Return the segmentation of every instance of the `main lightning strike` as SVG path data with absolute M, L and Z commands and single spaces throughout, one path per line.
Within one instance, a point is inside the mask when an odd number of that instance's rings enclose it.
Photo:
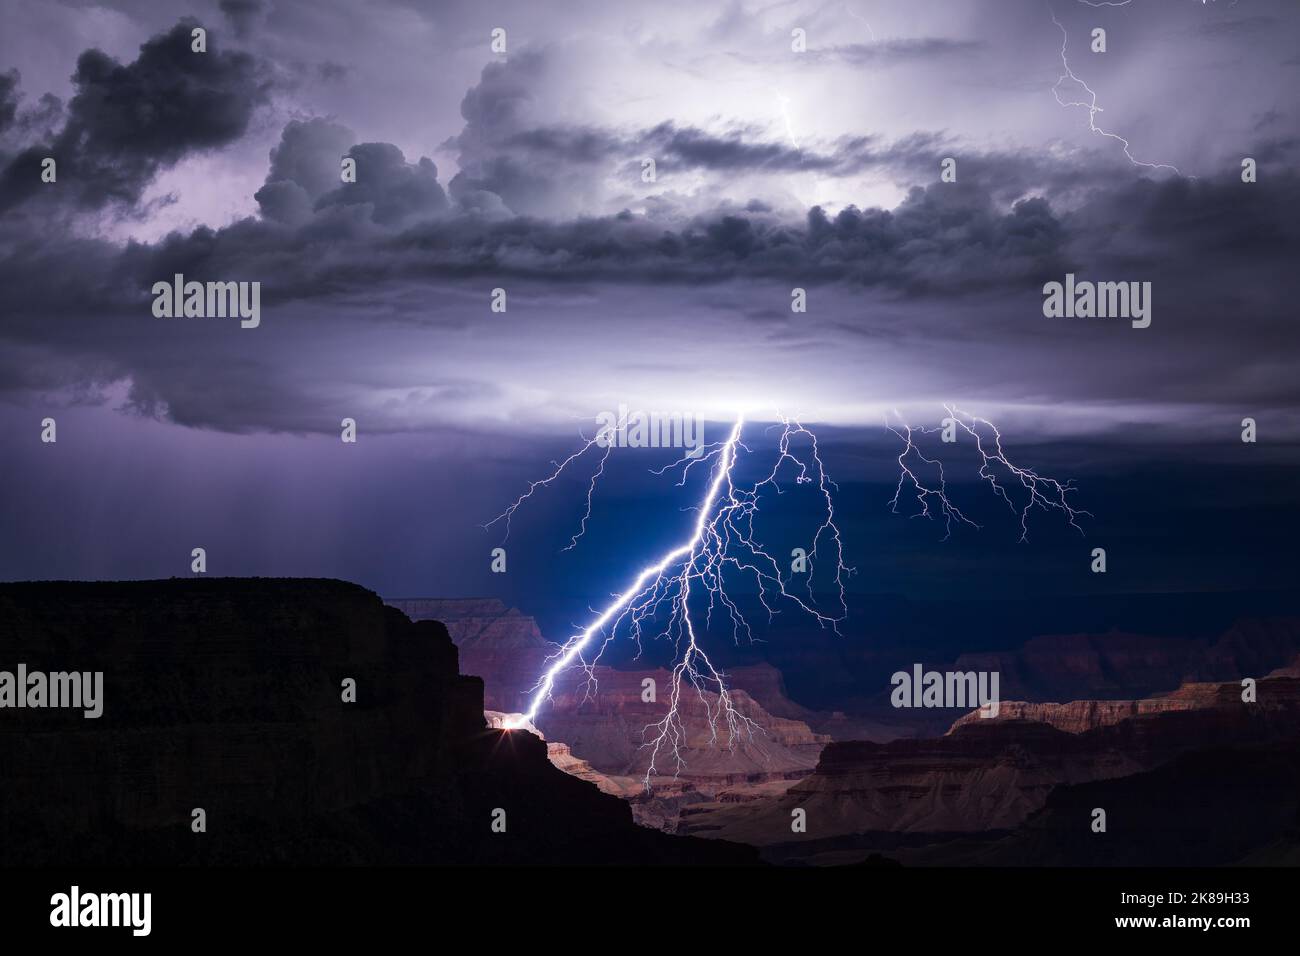
M 825 471 L 815 435 L 795 420 L 782 420 L 772 469 L 748 487 L 736 480 L 737 457 L 752 450 L 742 442 L 743 415 L 733 424 L 726 440 L 706 445 L 699 457 L 685 457 L 653 473 L 680 469 L 679 487 L 684 485 L 693 469 L 703 466 L 712 470 L 689 537 L 642 571 L 583 630 L 570 637 L 552 658 L 533 690 L 527 711 L 514 719 L 512 727 L 527 726 L 549 698 L 559 676 L 573 666 L 587 674 L 589 695 L 595 691 L 595 666 L 609 643 L 622 628 L 641 646 L 643 627 L 667 618 L 660 635 L 673 641 L 676 650 L 664 718 L 646 727 L 646 747 L 651 752 L 645 781 L 648 787 L 660 757 L 668 754 L 677 772 L 685 765 L 679 752 L 686 736 L 681 714 L 684 694 L 693 689 L 706 711 L 713 743 L 725 732 L 727 746 L 761 728 L 736 708 L 723 675 L 701 644 L 701 628 L 710 628 L 715 610 L 729 619 L 734 639 L 753 636 L 741 607 L 728 593 L 724 578 L 741 575 L 756 584 L 756 599 L 770 617 L 787 601 L 827 628 L 836 629 L 847 613 L 845 576 L 852 571 L 843 563 L 843 544 L 835 519 L 832 482 Z M 807 596 L 792 589 L 777 560 L 756 537 L 755 522 L 761 496 L 768 491 L 783 493 L 779 485 L 784 466 L 791 468 L 796 485 L 813 485 L 826 510 L 807 548 Z M 812 567 L 829 561 L 839 605 L 832 614 L 818 608 L 812 594 Z M 564 461 L 545 481 L 535 483 L 496 520 L 507 519 L 535 490 L 550 482 L 592 446 L 593 439 Z M 590 515 L 590 496 L 607 460 L 604 456 L 589 486 L 588 511 Z M 693 603 L 705 602 L 703 621 Z

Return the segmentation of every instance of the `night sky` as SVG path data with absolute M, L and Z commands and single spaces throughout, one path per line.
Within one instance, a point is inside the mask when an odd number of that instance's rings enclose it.
M 191 547 L 206 547 L 210 575 L 338 576 L 395 596 L 497 595 L 556 624 L 575 620 L 685 526 L 696 492 L 650 476 L 672 453 L 629 448 L 614 456 L 582 547 L 560 553 L 580 516 L 589 471 L 574 474 L 531 501 L 511 532 L 507 575 L 487 570 L 501 533 L 481 528 L 618 406 L 706 415 L 711 440 L 743 409 L 756 452 L 777 413 L 816 428 L 838 495 L 858 633 L 871 636 L 868 595 L 1051 602 L 1052 596 L 1241 592 L 1239 612 L 1296 580 L 1295 467 L 1300 456 L 1298 87 L 1300 10 L 1291 0 L 1154 1 L 1102 8 L 1076 2 L 576 3 L 60 2 L 0 0 L 0 574 L 0 580 L 188 575 Z M 996 422 L 1013 461 L 1075 484 L 1085 535 L 1041 511 L 1020 543 L 1018 517 L 989 495 L 962 444 L 946 452 L 952 491 L 984 527 L 957 529 L 891 512 L 900 446 L 885 420 L 937 426 L 947 401 Z M 188 279 L 261 282 L 261 324 L 153 317 L 151 285 L 178 272 Z M 1043 317 L 1042 285 L 1065 277 L 1152 283 L 1153 322 Z M 771 540 L 789 553 L 806 512 L 797 493 L 772 517 Z M 1067 602 L 1057 626 L 1103 626 Z M 1108 574 L 1090 574 L 1088 552 L 1108 548 Z M 342 156 L 357 159 L 358 183 L 339 182 Z M 44 156 L 58 158 L 57 183 L 40 182 Z M 342 418 L 358 421 L 357 444 L 339 441 Z M 191 29 L 208 29 L 207 53 L 190 51 Z M 58 443 L 40 442 L 44 417 L 57 419 Z M 1089 52 L 1092 28 L 1107 30 L 1107 52 Z M 1258 442 L 1240 441 L 1242 418 L 1257 419 Z M 793 287 L 807 289 L 807 313 L 790 311 Z M 957 159 L 957 182 L 939 181 L 944 157 Z M 1256 160 L 1259 181 L 1242 183 L 1242 158 Z M 508 311 L 490 311 L 492 289 L 507 290 Z M 506 54 L 489 49 L 496 27 L 506 29 Z M 791 51 L 794 29 L 806 31 L 807 52 Z

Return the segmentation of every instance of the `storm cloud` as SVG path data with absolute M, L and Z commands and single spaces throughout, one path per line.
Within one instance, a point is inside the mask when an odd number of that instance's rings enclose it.
M 162 421 L 234 432 L 328 432 L 360 409 L 377 431 L 420 430 L 447 423 L 564 416 L 631 391 L 723 405 L 728 394 L 795 401 L 831 419 L 860 422 L 890 403 L 966 397 L 1034 415 L 1045 429 L 1063 406 L 1097 432 L 1145 417 L 1184 427 L 1266 413 L 1279 434 L 1300 434 L 1300 402 L 1285 358 L 1296 339 L 1287 304 L 1295 301 L 1300 183 L 1290 169 L 1298 152 L 1284 107 L 1261 111 L 1253 153 L 1261 181 L 1245 184 L 1235 163 L 1193 179 L 1138 168 L 1083 128 L 1077 142 L 975 142 L 968 131 L 916 126 L 902 134 L 864 122 L 797 137 L 749 118 L 723 115 L 641 122 L 560 107 L 573 49 L 558 42 L 527 44 L 480 68 L 459 99 L 460 129 L 425 152 L 372 137 L 364 115 L 314 115 L 276 103 L 271 71 L 256 53 L 220 47 L 214 34 L 204 57 L 190 54 L 188 20 L 149 38 L 129 64 L 92 49 L 78 57 L 70 100 L 49 143 L 22 142 L 51 104 L 24 110 L 15 73 L 0 74 L 0 133 L 10 145 L 0 186 L 0 282 L 9 292 L 0 309 L 0 392 L 14 402 L 117 403 L 126 411 Z M 148 190 L 181 163 L 243 143 L 260 112 L 269 133 L 245 213 L 137 240 L 104 235 L 94 217 L 104 209 L 149 222 Z M 1150 331 L 1043 318 L 1041 287 L 1066 275 L 1153 284 L 1157 315 Z M 152 318 L 150 288 L 179 274 L 195 280 L 260 282 L 265 321 L 254 333 L 207 322 Z M 800 69 L 839 70 L 855 57 L 980 64 L 989 39 L 944 40 L 885 38 L 869 51 L 831 44 Z M 886 187 L 896 200 L 801 203 L 792 181 L 815 191 Z M 267 28 L 258 4 L 233 4 L 226 10 L 253 44 Z M 59 186 L 38 199 L 33 163 L 46 152 L 59 157 Z M 508 313 L 491 313 L 488 298 L 499 287 L 511 296 Z M 724 395 L 703 385 L 717 367 L 728 370 Z M 940 181 L 939 160 L 956 156 L 957 181 Z M 792 290 L 805 290 L 808 312 L 791 311 Z M 356 161 L 356 182 L 340 180 L 343 159 Z M 641 178 L 643 158 L 656 160 L 658 179 Z M 39 229 L 33 210 L 58 208 Z M 1079 121 L 1051 105 L 1053 121 Z M 182 177 L 167 188 L 204 187 Z
M 112 203 L 133 204 L 159 172 L 193 151 L 214 150 L 243 136 L 254 110 L 267 98 L 269 82 L 257 62 L 245 53 L 221 50 L 212 39 L 205 54 L 191 51 L 191 31 L 198 23 L 185 20 L 166 33 L 144 42 L 135 61 L 123 65 L 98 49 L 87 50 L 78 58 L 72 80 L 76 91 L 66 108 L 63 125 L 50 143 L 29 145 L 8 160 L 0 176 L 0 213 L 40 194 L 89 209 Z M 58 162 L 60 189 L 43 189 L 40 163 L 47 156 Z

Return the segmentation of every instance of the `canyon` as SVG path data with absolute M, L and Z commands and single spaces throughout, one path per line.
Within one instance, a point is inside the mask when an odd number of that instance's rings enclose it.
M 973 712 L 959 719 L 943 737 L 898 740 L 885 744 L 839 741 L 826 747 L 814 772 L 778 797 L 746 807 L 698 806 L 684 810 L 678 832 L 738 841 L 771 848 L 767 858 L 782 862 L 848 863 L 878 851 L 910 863 L 951 862 L 955 858 L 937 850 L 963 835 L 1001 835 L 1036 826 L 1069 791 L 1127 792 L 1119 781 L 1159 772 L 1166 765 L 1192 755 L 1246 748 L 1286 753 L 1300 734 L 1300 681 L 1282 668 L 1257 682 L 1257 701 L 1243 702 L 1241 683 L 1189 683 L 1164 698 L 1123 701 L 1077 701 L 1065 703 L 1003 702 L 1000 716 L 990 719 Z M 805 812 L 806 831 L 793 834 L 789 823 L 796 808 Z M 1133 807 L 1097 797 L 1094 805 L 1132 812 Z M 1213 786 L 1230 790 L 1246 784 L 1227 776 Z M 1268 791 L 1282 795 L 1281 819 L 1290 812 L 1283 790 Z M 1087 814 L 1072 819 L 1086 833 Z M 1205 827 L 1227 825 L 1206 819 Z
M 646 679 L 663 691 L 670 678 L 663 669 L 601 666 L 563 675 L 533 726 L 511 730 L 552 646 L 532 618 L 493 599 L 388 601 L 356 585 L 326 579 L 192 579 L 117 583 L 43 582 L 0 585 L 0 657 L 41 669 L 76 668 L 103 673 L 104 714 L 89 722 L 76 710 L 17 708 L 0 711 L 0 766 L 5 767 L 5 799 L 0 802 L 0 864 L 624 863 L 833 865 L 893 861 L 909 865 L 981 865 L 1284 862 L 1300 859 L 1300 628 L 1293 619 L 1243 620 L 1212 641 L 1116 634 L 1037 637 L 1014 650 L 956 657 L 953 668 L 1005 667 L 1006 699 L 994 719 L 967 713 L 926 715 L 948 723 L 931 735 L 876 711 L 820 711 L 790 699 L 781 670 L 763 661 L 729 669 L 734 705 L 755 728 L 733 740 L 715 738 L 706 715 L 717 698 L 686 696 L 680 759 L 650 775 L 644 729 L 663 716 L 663 704 L 643 697 Z M 1114 840 L 1092 833 L 1087 820 L 1094 807 L 1106 807 Z M 1242 676 L 1255 677 L 1254 700 L 1243 699 Z M 207 827 L 192 828 L 194 810 L 203 809 Z
M 935 710 L 913 719 L 883 710 L 884 690 L 855 714 L 820 712 L 789 700 L 781 672 L 767 662 L 732 668 L 727 675 L 737 707 L 765 731 L 735 742 L 714 740 L 702 706 L 685 711 L 683 764 L 675 773 L 661 765 L 647 788 L 644 732 L 664 711 L 640 698 L 644 679 L 663 687 L 667 672 L 596 666 L 589 675 L 577 670 L 562 676 L 535 721 L 555 765 L 630 802 L 637 822 L 670 832 L 750 844 L 772 862 L 834 864 L 881 856 L 921 865 L 948 859 L 941 850 L 1021 832 L 1071 789 L 1141 778 L 1206 747 L 1281 746 L 1300 732 L 1300 627 L 1294 619 L 1244 620 L 1213 640 L 1154 637 L 1122 632 L 1094 635 L 1044 635 L 1009 651 L 958 654 L 949 666 L 962 672 L 1001 668 L 1005 688 L 1024 697 L 1002 701 L 995 719 L 974 712 Z M 427 601 L 403 610 L 445 620 L 469 667 L 484 675 L 490 698 L 507 709 L 524 701 L 551 649 L 533 619 L 494 601 Z M 1243 703 L 1239 675 L 1259 675 L 1257 702 Z M 793 832 L 792 813 L 803 810 L 807 830 Z

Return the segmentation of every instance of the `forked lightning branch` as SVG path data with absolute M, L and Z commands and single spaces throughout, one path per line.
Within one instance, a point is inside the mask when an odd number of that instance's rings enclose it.
M 706 710 L 712 743 L 733 747 L 741 737 L 763 730 L 735 707 L 724 674 L 704 646 L 717 616 L 725 619 L 735 641 L 754 637 L 740 597 L 732 596 L 740 582 L 747 582 L 769 619 L 783 608 L 795 608 L 825 628 L 837 631 L 848 615 L 846 579 L 854 570 L 845 563 L 844 543 L 835 513 L 836 484 L 827 473 L 815 433 L 791 418 L 750 430 L 762 433 L 762 445 L 743 442 L 744 416 L 731 424 L 726 440 L 705 444 L 654 474 L 675 473 L 682 488 L 699 468 L 707 471 L 707 481 L 689 534 L 677 545 L 640 570 L 583 629 L 560 646 L 533 687 L 527 711 L 510 719 L 512 729 L 530 725 L 550 698 L 558 678 L 572 667 L 585 674 L 587 695 L 598 693 L 595 668 L 610 643 L 622 633 L 641 646 L 646 635 L 670 640 L 674 654 L 665 716 L 644 728 L 643 745 L 651 751 L 645 781 L 648 788 L 663 759 L 671 762 L 674 773 L 682 771 L 686 729 L 682 717 L 683 696 L 693 691 Z M 1029 515 L 1035 508 L 1061 511 L 1073 527 L 1084 512 L 1068 504 L 1073 487 L 1012 464 L 1003 451 L 1000 434 L 990 422 L 947 405 L 948 418 L 966 434 L 982 461 L 977 476 L 1020 517 L 1023 541 Z M 953 519 L 973 525 L 951 501 L 942 462 L 921 452 L 912 428 L 889 426 L 907 445 L 899 456 L 900 478 L 892 503 L 895 512 L 910 491 L 921 517 L 944 516 L 950 532 Z M 817 505 L 808 524 L 810 534 L 797 585 L 795 570 L 784 571 L 782 556 L 759 540 L 755 524 L 762 507 L 776 507 L 785 483 L 812 488 Z M 608 425 L 529 488 L 486 527 L 503 523 L 508 537 L 510 520 L 523 503 L 572 468 L 594 448 L 601 449 L 587 488 L 585 512 L 566 549 L 576 546 L 592 516 L 594 496 L 612 450 L 618 446 Z M 752 483 L 739 478 L 738 463 L 747 455 L 763 463 Z M 819 568 L 823 594 L 831 595 L 832 607 L 820 606 L 812 583 Z M 628 428 L 628 416 L 621 415 L 613 429 Z M 1012 494 L 1017 485 L 1024 494 L 1019 501 Z M 918 435 L 939 430 L 916 428 Z M 808 495 L 786 500 L 807 502 Z

